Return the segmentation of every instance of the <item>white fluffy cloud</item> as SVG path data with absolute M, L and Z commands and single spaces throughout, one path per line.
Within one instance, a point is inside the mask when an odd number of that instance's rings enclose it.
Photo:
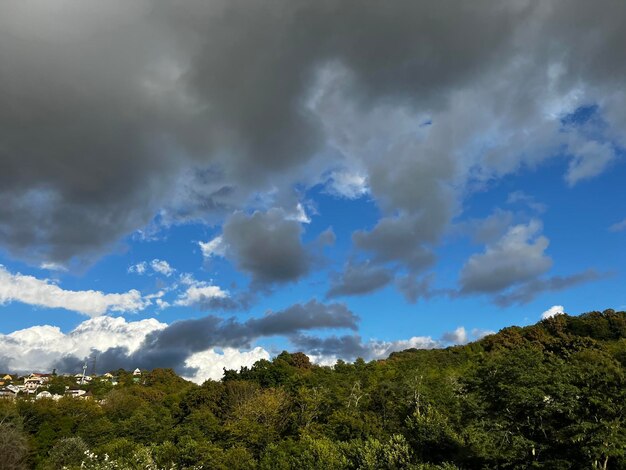
M 102 316 L 84 321 L 69 333 L 64 333 L 57 327 L 47 325 L 30 327 L 7 335 L 0 335 L 0 357 L 10 358 L 8 365 L 12 371 L 35 371 L 48 372 L 64 357 L 80 358 L 89 356 L 93 350 L 104 351 L 111 348 L 127 348 L 130 354 L 137 351 L 148 334 L 165 329 L 168 325 L 153 318 L 136 321 L 128 321 L 121 317 Z M 222 376 L 224 366 L 228 369 L 238 369 L 243 366 L 250 366 L 259 359 L 269 359 L 270 354 L 260 346 L 248 351 L 242 351 L 235 348 L 211 349 L 193 354 L 186 361 L 185 365 L 196 370 L 195 374 L 185 378 L 200 383 L 208 379 L 219 380 Z
M 542 313 L 541 318 L 543 320 L 550 318 L 556 315 L 563 314 L 564 312 L 564 307 L 561 305 L 556 305 L 551 307 L 547 310 Z
M 175 303 L 175 305 L 182 306 L 192 306 L 213 299 L 225 299 L 229 298 L 229 293 L 217 286 L 204 284 L 199 282 L 188 287 L 187 289 L 179 298 Z
M 151 266 L 154 271 L 160 274 L 164 275 L 168 277 L 172 275 L 175 271 L 175 269 L 171 267 L 167 261 L 162 260 L 158 259 L 151 260 Z
M 93 348 L 102 351 L 114 347 L 125 347 L 131 352 L 137 350 L 145 337 L 148 333 L 165 328 L 167 325 L 154 319 L 147 319 L 128 323 L 123 317 L 115 317 L 103 316 L 96 318 L 90 319 L 80 324 L 73 330 L 64 334 L 59 327 L 46 325 L 19 330 L 7 335 L 0 335 L 0 356 L 10 358 L 9 366 L 12 370 L 21 371 L 49 371 L 63 356 L 87 357 Z
M 242 366 L 250 367 L 258 360 L 271 358 L 269 352 L 260 347 L 256 347 L 249 351 L 242 351 L 235 348 L 213 349 L 194 354 L 186 360 L 185 365 L 191 368 L 196 368 L 197 372 L 192 376 L 184 377 L 197 383 L 202 383 L 208 379 L 217 380 L 222 378 L 224 368 L 237 370 Z
M 92 317 L 102 315 L 108 312 L 139 312 L 151 304 L 150 300 L 143 297 L 139 291 L 133 289 L 123 293 L 112 293 L 106 294 L 100 291 L 91 290 L 77 291 L 66 290 L 49 280 L 45 279 L 39 279 L 33 276 L 10 273 L 4 266 L 0 265 L 0 305 L 12 302 L 20 302 L 34 306 L 49 308 L 61 308 Z
M 223 240 L 222 236 L 218 236 L 207 242 L 200 242 L 198 243 L 202 252 L 203 257 L 208 258 L 215 256 L 224 256 L 226 248 L 225 244 Z

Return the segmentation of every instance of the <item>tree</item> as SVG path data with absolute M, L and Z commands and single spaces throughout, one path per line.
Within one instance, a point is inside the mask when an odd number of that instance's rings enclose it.
M 15 470 L 26 469 L 26 460 L 28 449 L 26 437 L 17 424 L 9 422 L 0 422 L 0 468 Z

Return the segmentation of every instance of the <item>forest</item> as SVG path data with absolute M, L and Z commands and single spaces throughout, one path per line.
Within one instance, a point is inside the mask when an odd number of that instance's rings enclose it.
M 429 350 L 405 350 L 378 361 L 337 362 L 332 368 L 313 365 L 305 354 L 283 352 L 270 361 L 260 360 L 252 367 L 225 371 L 223 379 L 197 385 L 181 379 L 170 369 L 157 369 L 143 373 L 139 381 L 128 371 L 111 371 L 117 378 L 117 385 L 96 380 L 82 386 L 93 399 L 0 399 L 0 468 L 5 469 L 289 469 L 527 469 L 626 469 L 626 376 L 626 312 L 607 310 L 578 316 L 558 315 L 528 327 L 510 327 L 468 345 Z M 53 377 L 48 388 L 64 390 L 63 376 Z

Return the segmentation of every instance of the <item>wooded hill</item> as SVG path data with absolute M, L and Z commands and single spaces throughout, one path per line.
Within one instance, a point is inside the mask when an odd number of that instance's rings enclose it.
M 133 382 L 131 374 L 118 370 L 119 385 L 93 387 L 94 400 L 0 400 L 0 468 L 86 469 L 375 469 L 540 468 L 553 469 L 626 468 L 625 386 L 626 348 L 626 312 L 605 311 L 576 316 L 558 315 L 528 327 L 511 327 L 467 345 L 435 350 L 407 350 L 378 361 L 339 362 L 332 368 L 312 365 L 304 354 L 283 352 L 271 361 L 260 360 L 252 368 L 226 372 L 222 382 L 209 381 L 200 386 L 185 381 L 169 370 L 158 369 L 143 375 L 140 383 Z

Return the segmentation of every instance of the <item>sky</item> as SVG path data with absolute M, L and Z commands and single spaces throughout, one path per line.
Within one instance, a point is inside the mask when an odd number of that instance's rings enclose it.
M 392 351 L 463 344 L 510 325 L 527 325 L 558 313 L 578 314 L 593 310 L 626 309 L 626 185 L 626 48 L 626 2 L 580 0 L 439 2 L 392 0 L 159 1 L 7 0 L 0 6 L 0 371 L 78 371 L 85 362 L 97 370 L 169 367 L 190 380 L 220 379 L 223 368 L 237 369 L 285 351 L 303 351 L 319 364 L 387 357 Z

